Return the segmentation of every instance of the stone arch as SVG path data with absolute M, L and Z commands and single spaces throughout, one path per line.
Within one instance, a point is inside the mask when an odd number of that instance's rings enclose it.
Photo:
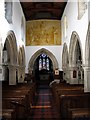
M 39 50 L 35 53 L 33 55 L 30 60 L 28 65 L 28 69 L 29 71 L 33 70 L 33 67 L 36 60 L 38 56 L 42 53 L 44 53 L 48 55 L 51 60 L 53 64 L 53 69 L 54 71 L 57 67 L 58 69 L 58 63 L 54 55 L 48 50 L 44 48 L 43 48 Z
M 77 45 L 79 45 L 81 53 L 81 59 L 82 57 L 82 49 L 79 36 L 77 33 L 78 32 L 73 31 L 75 32 L 72 32 L 71 38 L 70 41 L 69 54 L 69 66 L 72 67 L 76 66 L 76 54 L 77 56 L 76 50 L 78 46 Z M 78 43 L 79 44 L 77 44 L 77 43 Z
M 21 66 L 22 66 L 22 48 L 20 46 L 18 54 L 18 65 Z
M 22 46 L 22 63 L 25 68 L 25 60 L 26 62 L 25 57 L 25 49 L 23 45 Z
M 90 76 L 90 23 L 89 21 L 88 28 L 86 37 L 85 50 L 85 59 L 84 72 L 84 91 L 86 92 L 90 92 L 90 78 L 89 80 Z
M 69 57 L 67 45 L 65 42 L 63 46 L 62 59 L 62 63 L 63 75 L 64 81 L 65 79 L 68 83 L 69 81 L 69 75 L 68 77 L 69 73 L 68 75 L 69 62 Z
M 90 67 L 90 22 L 89 22 L 87 34 L 86 38 L 85 49 L 85 54 L 86 52 L 85 57 L 85 66 L 86 66 Z
M 18 63 L 20 66 L 24 66 L 25 68 L 25 50 L 23 44 L 22 47 L 19 48 L 18 57 Z
M 3 49 L 3 58 L 2 62 L 8 64 L 13 64 L 13 58 L 14 60 L 13 55 L 13 51 L 12 44 L 9 39 L 10 38 L 6 38 L 6 39 Z M 5 55 L 4 46 L 7 52 L 6 55 L 7 53 L 7 61 L 4 60 L 4 53 Z
M 3 51 L 2 61 L 3 63 L 3 70 L 8 70 L 8 73 L 7 73 L 9 76 L 8 80 L 9 79 L 8 81 L 10 85 L 16 84 L 16 76 L 17 62 L 17 44 L 15 35 L 13 31 L 9 31 L 7 34 L 7 36 L 4 44 Z M 4 74 L 6 73 L 4 72 L 3 72 Z M 13 75 L 13 80 L 12 78 Z M 6 59 L 5 57 L 6 55 Z
M 12 47 L 13 55 L 13 64 L 17 64 L 17 52 L 18 54 L 17 49 L 17 44 L 15 34 L 14 32 L 10 30 L 7 34 L 7 38 L 6 38 L 10 43 Z
M 67 45 L 65 42 L 63 46 L 62 59 L 62 69 L 64 69 L 68 67 L 69 62 L 69 58 Z
M 18 69 L 18 74 L 17 72 L 18 76 L 18 82 L 23 82 L 24 81 L 25 73 L 25 50 L 23 44 L 22 47 L 19 48 L 18 57 L 18 64 L 19 68 Z
M 83 72 L 82 61 L 83 63 L 82 58 L 82 49 L 80 40 L 79 36 L 75 30 L 73 33 L 72 31 L 71 39 L 70 40 L 69 55 L 69 69 L 70 75 L 69 73 L 70 78 L 70 82 L 74 84 L 80 84 L 78 83 L 83 84 L 83 80 L 84 80 L 83 76 Z

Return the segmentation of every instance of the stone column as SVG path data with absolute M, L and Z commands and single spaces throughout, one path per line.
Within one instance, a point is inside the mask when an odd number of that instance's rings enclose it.
M 1 64 L 0 67 L 0 81 L 3 81 L 4 79 L 4 66 L 3 68 Z
M 1 81 L 4 80 L 3 75 L 3 69 L 1 65 L 0 67 L 0 110 L 2 113 L 2 82 Z
M 66 75 L 67 83 L 69 83 L 69 77 L 70 79 L 69 70 L 69 66 L 66 70 Z
M 10 66 L 12 65 L 8 66 L 9 70 L 9 85 L 16 85 L 16 67 L 14 66 Z
M 86 92 L 90 92 L 90 67 L 84 67 L 84 91 Z
M 19 78 L 18 81 L 19 83 L 23 83 L 24 82 L 25 72 L 25 67 L 21 66 L 19 66 L 18 71 Z
M 68 69 L 67 68 L 63 68 L 63 78 L 68 84 Z
M 21 66 L 18 66 L 17 70 L 18 80 L 18 84 L 20 81 L 21 74 L 20 67 Z

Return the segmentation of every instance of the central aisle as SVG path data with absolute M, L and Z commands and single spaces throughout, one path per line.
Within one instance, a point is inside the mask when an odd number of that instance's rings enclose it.
M 35 97 L 35 104 L 36 105 L 32 106 L 32 115 L 30 119 L 33 120 L 37 120 L 35 119 L 42 120 L 46 120 L 50 119 L 51 120 L 56 120 L 54 119 L 60 120 L 59 117 L 57 110 L 56 110 L 54 106 L 53 108 L 52 101 L 52 96 L 49 86 L 45 85 L 41 85 L 38 87 L 38 91 Z

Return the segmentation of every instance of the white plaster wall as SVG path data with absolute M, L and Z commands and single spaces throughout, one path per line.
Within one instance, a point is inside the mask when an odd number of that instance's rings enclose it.
M 68 46 L 68 51 L 69 49 L 69 47 L 71 35 L 73 31 L 76 31 L 78 34 L 80 38 L 81 48 L 83 52 L 83 63 L 85 63 L 85 45 L 86 37 L 88 26 L 88 5 L 86 11 L 82 18 L 79 20 L 78 19 L 78 6 L 77 1 L 79 0 L 75 0 L 75 2 L 70 2 L 70 0 L 69 1 L 67 4 L 63 14 L 61 22 L 62 30 L 62 39 L 63 43 L 66 42 Z M 66 37 L 67 35 L 66 39 L 63 34 L 64 29 L 63 26 L 64 25 L 63 21 L 65 14 L 67 17 L 67 21 L 68 25 L 67 30 L 67 34 Z
M 7 35 L 8 31 L 12 30 L 14 32 L 16 37 L 18 49 L 21 45 L 24 45 L 25 47 L 25 37 L 26 33 L 25 35 L 26 31 L 25 33 L 26 21 L 22 10 L 19 0 L 16 1 L 18 2 L 14 2 L 14 0 L 12 0 L 13 4 L 13 11 L 12 22 L 13 20 L 12 24 L 9 24 L 5 18 L 5 13 L 4 0 L 0 0 L 0 44 L 2 44 L 2 48 L 3 48 Z M 23 16 L 24 26 L 24 38 L 23 39 L 24 41 L 21 40 L 22 36 L 21 38 L 21 24 L 22 18 Z M 0 54 L 0 69 L 2 69 L 2 54 Z M 3 80 L 3 73 L 0 73 L 0 80 Z M 0 49 L 1 51 L 1 47 Z
M 76 31 L 78 34 L 80 38 L 81 45 L 83 52 L 83 61 L 85 61 L 85 44 L 87 31 L 88 25 L 88 7 L 84 15 L 81 19 L 81 20 L 76 19 L 78 18 L 78 6 L 77 1 L 79 0 L 75 0 L 75 2 L 70 2 L 70 0 L 69 1 L 67 4 L 65 9 L 61 20 L 62 32 L 62 45 L 57 47 L 58 46 L 44 46 L 45 49 L 47 49 L 54 54 L 57 60 L 59 65 L 59 69 L 62 69 L 62 50 L 63 46 L 62 46 L 64 42 L 66 42 L 68 46 L 68 51 L 69 49 L 69 47 L 71 35 L 73 31 Z M 28 64 L 31 57 L 36 51 L 44 47 L 42 46 L 26 46 L 26 72 L 28 72 Z M 63 35 L 63 21 L 65 14 L 67 17 L 68 25 L 66 39 Z
M 89 0 L 88 5 L 88 21 L 90 21 L 90 0 Z
M 33 54 L 39 50 L 40 49 L 44 48 L 50 51 L 51 53 L 52 51 L 52 53 L 56 58 L 58 62 L 59 70 L 63 69 L 62 68 L 62 46 L 26 46 L 26 73 L 28 73 L 28 65 L 29 61 Z
M 4 4 L 4 0 L 1 0 L 0 3 L 0 35 L 2 39 L 2 43 L 4 44 L 7 34 L 7 33 L 9 30 L 13 30 L 15 34 L 17 41 L 18 46 L 22 45 L 23 43 L 24 45 L 25 39 L 25 34 L 24 37 L 24 42 L 22 42 L 21 37 L 21 22 L 23 16 L 24 22 L 24 34 L 25 32 L 25 18 L 20 4 L 19 0 L 16 1 L 18 2 L 14 2 L 13 0 L 13 14 L 12 19 L 13 23 L 11 24 L 9 24 L 5 18 L 5 11 Z

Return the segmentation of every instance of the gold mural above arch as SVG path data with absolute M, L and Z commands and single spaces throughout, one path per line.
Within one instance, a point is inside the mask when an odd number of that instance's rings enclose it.
M 40 45 L 61 45 L 61 27 L 60 20 L 31 20 L 33 21 L 28 21 L 26 24 L 26 44 L 27 46 Z

